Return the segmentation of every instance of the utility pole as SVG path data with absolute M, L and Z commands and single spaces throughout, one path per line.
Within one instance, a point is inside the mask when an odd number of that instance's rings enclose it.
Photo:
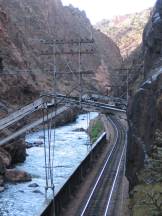
M 69 71 L 68 72 L 64 71 L 56 71 L 56 64 L 53 66 L 55 67 L 54 72 L 55 82 L 56 84 L 57 77 L 61 75 L 63 75 L 70 74 L 71 76 L 75 76 L 79 77 L 77 78 L 79 83 L 78 84 L 80 94 L 79 96 L 80 100 L 80 104 L 81 104 L 83 92 L 83 75 L 88 75 L 93 74 L 93 70 L 82 70 L 82 55 L 90 55 L 94 54 L 94 50 L 92 47 L 94 40 L 92 39 L 82 38 L 77 39 L 79 40 L 70 39 L 72 40 L 66 40 L 60 39 L 47 41 L 45 40 L 40 40 L 40 42 L 46 45 L 52 46 L 53 48 L 52 52 L 50 51 L 45 51 L 41 52 L 41 55 L 50 56 L 55 56 L 54 59 L 58 58 L 64 55 L 69 56 L 72 58 L 76 56 L 78 56 L 78 69 L 74 70 L 67 63 Z M 66 48 L 68 47 L 63 45 L 67 45 L 71 48 Z M 82 45 L 87 45 L 87 47 L 86 47 Z M 75 48 L 74 46 L 75 44 Z M 54 48 L 55 46 L 55 50 Z
M 119 74 L 115 76 L 121 76 L 122 77 L 126 75 L 126 98 L 128 102 L 129 96 L 129 70 L 131 69 L 127 68 L 116 68 L 112 70 L 114 71 L 118 71 L 116 72 L 122 71 L 127 72 L 123 74 L 123 73 L 119 75 Z M 121 86 L 122 88 L 122 85 Z

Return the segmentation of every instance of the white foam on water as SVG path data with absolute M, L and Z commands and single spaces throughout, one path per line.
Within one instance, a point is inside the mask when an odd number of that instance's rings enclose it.
M 26 171 L 32 175 L 32 182 L 15 184 L 16 185 L 8 184 L 7 189 L 2 193 L 0 193 L 0 216 L 36 216 L 42 207 L 47 201 L 45 197 L 45 180 L 44 157 L 44 150 L 43 145 L 39 147 L 34 147 L 27 150 L 27 154 L 29 155 L 24 163 L 18 165 L 17 168 L 18 169 Z M 57 192 L 80 163 L 85 157 L 87 153 L 87 143 L 89 142 L 89 138 L 85 131 L 81 131 L 77 132 L 76 129 L 81 128 L 87 129 L 87 114 L 83 114 L 78 116 L 76 122 L 67 125 L 56 129 L 55 155 L 54 164 L 54 173 L 55 191 Z M 26 142 L 33 143 L 37 141 L 43 141 L 43 131 L 39 131 L 26 136 Z M 40 187 L 33 188 L 28 186 L 32 183 L 37 183 Z M 99 114 L 95 113 L 90 113 L 91 120 Z M 51 197 L 51 191 L 48 191 L 48 197 Z

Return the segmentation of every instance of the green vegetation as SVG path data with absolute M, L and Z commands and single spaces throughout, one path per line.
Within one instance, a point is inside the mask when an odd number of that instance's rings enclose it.
M 156 144 L 154 150 L 154 151 L 151 156 L 147 159 L 147 162 L 144 169 L 139 173 L 138 178 L 140 182 L 140 184 L 134 188 L 133 192 L 133 196 L 130 200 L 130 207 L 132 212 L 132 216 L 141 216 L 145 215 L 150 216 L 161 216 L 162 214 L 162 147 L 159 147 L 161 142 L 161 133 L 159 136 L 159 131 L 157 131 L 156 134 L 155 141 L 156 139 Z
M 91 128 L 90 135 L 92 142 L 95 142 L 97 139 L 101 134 L 104 130 L 104 128 L 102 122 L 98 119 L 96 119 L 92 124 Z
M 158 183 L 154 184 L 143 184 L 136 187 L 135 187 L 134 191 L 134 195 L 132 200 L 131 201 L 131 205 L 133 206 L 132 213 L 133 216 L 141 216 L 145 215 L 150 216 L 161 216 L 162 214 L 162 183 Z

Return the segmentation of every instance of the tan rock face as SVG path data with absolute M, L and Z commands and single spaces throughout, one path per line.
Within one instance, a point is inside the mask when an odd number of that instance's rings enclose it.
M 5 167 L 9 167 L 11 164 L 11 159 L 12 161 L 11 156 L 6 150 L 5 150 L 2 148 L 0 148 L 0 156 L 1 160 Z
M 20 139 L 13 141 L 8 144 L 4 145 L 3 148 L 10 154 L 12 159 L 11 161 L 14 165 L 14 163 L 24 162 L 26 158 L 26 147 L 24 139 Z
M 23 171 L 20 171 L 12 169 L 8 169 L 7 171 L 6 169 L 5 176 L 6 181 L 13 182 L 24 182 L 31 181 L 31 175 Z
M 26 150 L 25 141 L 22 139 L 18 139 L 20 140 L 13 141 L 5 145 L 0 147 L 0 188 L 0 192 L 3 192 L 5 188 L 4 189 L 4 184 L 6 181 L 21 182 L 25 181 L 30 180 L 30 175 L 29 175 L 24 172 L 14 172 L 16 173 L 11 172 L 11 175 L 7 170 L 7 168 L 10 168 L 12 164 L 14 164 L 20 162 L 24 162 L 24 161 L 26 158 Z
M 24 103 L 24 101 L 31 100 L 39 94 L 34 94 L 32 93 L 51 89 L 53 85 L 53 73 L 48 71 L 53 69 L 51 56 L 42 56 L 41 51 L 51 51 L 50 46 L 41 44 L 38 39 L 53 39 L 54 33 L 52 29 L 56 29 L 57 31 L 55 38 L 65 40 L 73 39 L 74 40 L 78 39 L 79 35 L 83 38 L 90 38 L 91 34 L 91 24 L 84 13 L 72 7 L 63 7 L 60 0 L 56 1 L 47 0 L 49 1 L 39 0 L 32 1 L 20 0 L 15 2 L 7 0 L 2 0 L 0 6 L 0 56 L 3 60 L 4 69 L 11 72 L 18 70 L 33 69 L 32 73 L 19 73 L 21 76 L 8 76 L 6 75 L 0 76 L 0 90 L 3 94 L 0 95 L 0 99 L 6 99 L 12 103 Z M 102 84 L 98 78 L 99 75 L 107 82 L 109 82 L 111 70 L 114 67 L 119 67 L 121 60 L 120 51 L 114 43 L 102 33 L 92 28 L 93 36 L 95 40 L 94 48 L 95 54 L 91 56 L 86 55 L 84 58 L 82 55 L 82 70 L 94 70 L 94 75 L 84 76 L 83 78 L 86 88 L 93 90 L 104 91 Z M 64 56 L 57 57 L 57 69 L 58 73 L 67 67 L 66 63 L 68 62 L 72 69 L 78 71 L 78 57 L 66 55 Z M 78 76 L 70 77 L 62 75 L 58 77 L 57 84 L 57 88 L 66 93 L 78 80 Z M 77 50 L 77 46 L 65 46 L 66 50 L 72 49 Z M 103 60 L 106 66 L 106 71 L 100 70 Z M 84 45 L 81 49 L 88 49 Z M 26 92 L 25 88 L 31 92 Z
M 122 56 L 125 57 L 130 54 L 133 51 L 141 44 L 142 40 L 142 36 L 143 30 L 150 16 L 151 9 L 146 9 L 146 10 L 136 13 L 129 14 L 115 17 L 110 20 L 104 20 L 97 24 L 96 28 L 102 30 L 100 31 L 104 33 L 107 35 L 117 44 L 120 49 Z

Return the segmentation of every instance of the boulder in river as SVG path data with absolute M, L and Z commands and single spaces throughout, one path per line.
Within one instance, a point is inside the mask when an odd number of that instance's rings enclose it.
M 39 190 L 37 189 L 32 191 L 33 193 L 42 194 L 43 196 L 43 193 Z
M 23 162 L 25 161 L 26 157 L 26 148 L 25 141 L 22 137 L 22 139 L 16 139 L 13 141 L 7 144 L 3 145 L 3 149 L 4 149 L 8 152 L 10 153 L 12 160 L 12 164 Z
M 32 143 L 26 142 L 26 148 L 38 147 L 43 145 L 44 142 L 40 140 L 39 140 L 37 141 L 36 141 Z
M 0 176 L 4 175 L 6 169 L 2 159 L 0 156 Z
M 4 185 L 4 176 L 2 175 L 0 175 L 0 187 Z
M 36 183 L 31 183 L 33 184 L 29 184 L 28 187 L 32 187 L 35 188 L 40 186 Z
M 11 182 L 15 182 L 13 183 L 20 182 L 25 182 L 30 181 L 32 180 L 31 175 L 26 172 L 17 170 L 15 169 L 7 169 L 5 173 L 5 177 L 6 181 Z
M 78 129 L 74 129 L 73 132 L 85 132 L 87 131 L 83 128 L 76 128 Z
M 4 191 L 5 189 L 5 187 L 1 186 L 0 187 L 0 193 Z
M 11 156 L 7 151 L 2 148 L 0 148 L 0 153 L 1 163 L 3 163 L 5 167 L 9 167 L 11 163 L 12 158 L 11 157 Z

